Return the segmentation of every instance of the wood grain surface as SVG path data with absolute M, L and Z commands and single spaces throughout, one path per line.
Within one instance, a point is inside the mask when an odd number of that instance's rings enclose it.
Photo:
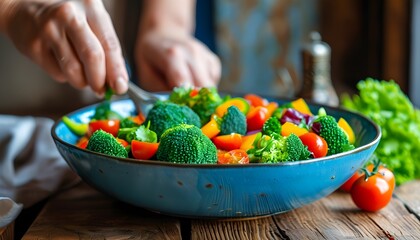
M 193 220 L 176 218 L 162 215 L 128 205 L 102 194 L 83 183 L 52 198 L 46 205 L 25 235 L 22 239 L 201 239 L 329 239 L 420 239 L 420 180 L 402 185 L 396 189 L 395 195 L 387 207 L 376 213 L 365 212 L 358 210 L 347 193 L 338 191 L 316 202 L 298 209 L 278 215 L 246 220 Z

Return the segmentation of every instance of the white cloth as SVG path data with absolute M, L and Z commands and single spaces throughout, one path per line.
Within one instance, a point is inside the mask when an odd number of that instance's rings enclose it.
M 0 197 L 9 197 L 15 202 L 23 204 L 24 209 L 52 195 L 60 189 L 68 187 L 80 181 L 80 179 L 69 167 L 58 151 L 53 141 L 51 134 L 51 128 L 53 124 L 53 120 L 46 118 L 34 117 L 28 116 L 24 117 L 7 115 L 0 115 Z
M 15 203 L 12 199 L 5 197 L 0 197 L 0 228 L 6 227 L 7 226 L 15 220 L 21 211 L 23 206 L 20 204 Z

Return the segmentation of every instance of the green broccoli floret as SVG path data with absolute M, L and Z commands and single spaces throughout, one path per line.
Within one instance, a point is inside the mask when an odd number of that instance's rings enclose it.
M 281 124 L 278 118 L 276 117 L 270 117 L 270 118 L 266 120 L 266 121 L 263 125 L 262 130 L 262 134 L 270 136 L 273 133 L 280 134 L 281 130 Z
M 185 124 L 181 124 L 170 128 L 162 134 L 157 153 L 157 160 L 176 163 L 199 164 L 212 164 L 217 162 L 217 151 L 216 147 L 210 139 L 202 133 L 202 131 L 197 126 Z
M 157 102 L 149 112 L 145 121 L 145 123 L 150 122 L 150 130 L 154 131 L 157 135 L 158 139 L 160 139 L 160 137 L 163 133 L 167 129 L 182 123 L 191 124 L 198 127 L 201 127 L 200 119 L 190 108 L 184 105 L 179 105 L 171 102 L 165 101 Z
M 218 92 L 216 88 L 212 87 L 208 88 L 201 88 L 198 92 L 193 94 L 193 91 L 197 91 L 195 89 L 178 87 L 180 88 L 175 88 L 169 97 L 170 101 L 178 104 L 185 105 L 189 107 L 198 115 L 200 119 L 201 125 L 203 125 L 209 121 L 211 116 L 214 112 L 218 105 L 220 105 L 223 101 Z
M 328 151 L 327 155 L 330 155 L 343 152 L 354 149 L 354 145 L 350 144 L 348 138 L 346 134 L 339 126 L 336 120 L 333 116 L 327 115 L 321 115 L 314 121 L 311 128 L 316 133 L 323 138 L 327 143 L 328 147 Z
M 108 155 L 117 157 L 126 158 L 128 157 L 128 154 L 126 150 L 123 145 L 121 145 L 113 135 L 102 130 L 98 130 L 93 133 L 88 142 L 86 149 L 96 152 L 101 153 Z
M 299 137 L 292 133 L 287 137 L 285 137 L 275 133 L 272 133 L 272 137 L 260 134 L 254 142 L 254 148 L 247 151 L 251 162 L 270 163 L 276 163 L 289 161 L 293 161 L 304 160 L 309 159 L 310 155 L 311 154 L 307 148 L 302 142 Z
M 292 133 L 287 137 L 286 138 L 286 151 L 288 154 L 287 158 L 286 156 L 287 161 L 305 160 L 310 158 L 311 153 L 308 149 L 303 143 L 298 136 Z
M 230 106 L 225 114 L 222 118 L 220 128 L 220 135 L 227 135 L 233 133 L 237 133 L 242 135 L 246 135 L 247 127 L 246 116 L 240 111 L 238 107 L 234 106 Z
M 123 118 L 120 122 L 120 128 L 131 128 L 140 126 L 139 124 L 134 121 L 133 122 L 133 117 L 130 116 L 128 117 Z

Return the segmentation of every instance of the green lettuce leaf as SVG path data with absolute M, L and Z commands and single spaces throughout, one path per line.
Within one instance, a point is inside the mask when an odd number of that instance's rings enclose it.
M 358 93 L 351 97 L 347 94 L 341 95 L 341 107 L 358 112 L 366 116 L 375 122 L 380 126 L 382 133 L 382 138 L 374 154 L 395 174 L 397 185 L 420 177 L 420 111 L 414 107 L 412 103 L 400 88 L 399 85 L 392 80 L 388 81 L 369 78 L 361 81 L 357 84 Z

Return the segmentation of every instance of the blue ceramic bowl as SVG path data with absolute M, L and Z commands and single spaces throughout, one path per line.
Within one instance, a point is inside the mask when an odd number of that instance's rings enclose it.
M 177 164 L 146 160 L 125 159 L 113 157 L 78 148 L 74 145 L 78 139 L 64 124 L 61 120 L 57 121 L 52 129 L 52 136 L 59 151 L 72 169 L 86 182 L 97 189 L 124 202 L 156 212 L 169 215 L 193 218 L 245 218 L 265 216 L 282 213 L 311 203 L 328 195 L 337 189 L 360 167 L 366 162 L 378 145 L 381 135 L 380 129 L 371 121 L 361 115 L 337 108 L 325 107 L 327 113 L 336 117 L 344 117 L 353 128 L 357 137 L 355 149 L 344 153 L 317 159 L 303 161 L 274 164 L 226 165 L 205 165 Z M 130 99 L 114 100 L 111 107 L 124 115 L 134 114 L 135 109 L 134 105 Z M 95 104 L 66 115 L 78 121 L 87 122 L 94 112 Z M 312 111 L 317 112 L 320 106 L 310 105 Z

